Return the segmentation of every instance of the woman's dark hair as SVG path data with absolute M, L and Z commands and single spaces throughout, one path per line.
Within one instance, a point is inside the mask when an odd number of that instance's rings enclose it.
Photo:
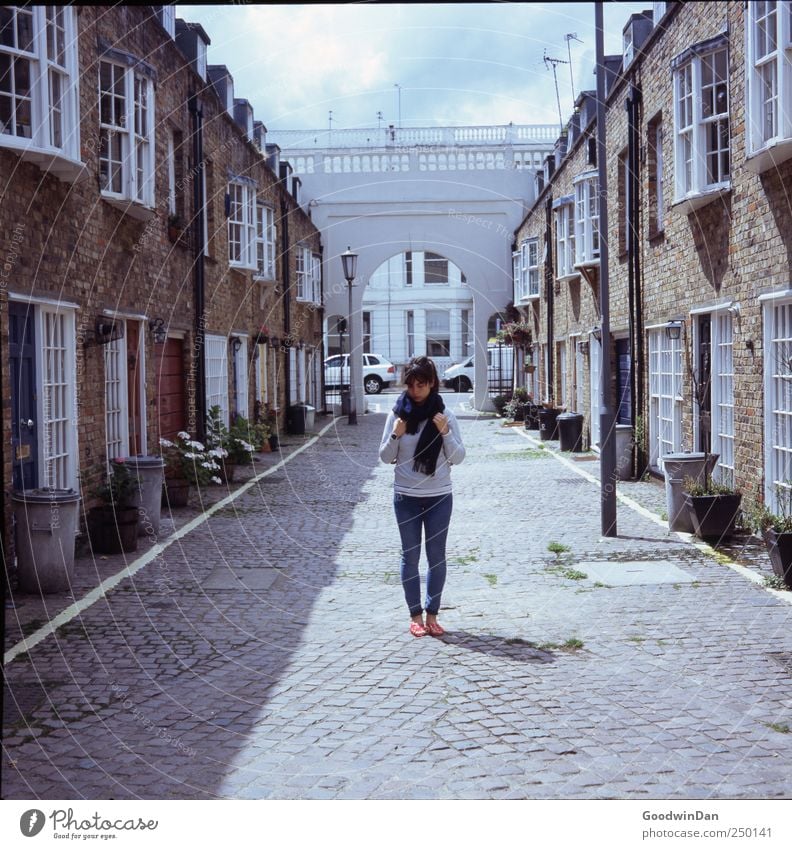
M 439 391 L 439 380 L 436 368 L 433 362 L 430 358 L 423 356 L 412 358 L 405 368 L 403 376 L 403 383 L 408 386 L 417 381 L 424 383 L 430 384 L 432 391 Z

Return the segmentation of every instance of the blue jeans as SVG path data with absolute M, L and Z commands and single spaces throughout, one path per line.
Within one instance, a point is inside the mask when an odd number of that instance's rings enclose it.
M 426 497 L 409 496 L 396 493 L 394 497 L 394 507 L 402 542 L 401 577 L 405 598 L 411 616 L 421 615 L 424 608 L 421 604 L 421 585 L 419 571 L 419 563 L 421 551 L 422 531 L 425 537 L 425 545 L 428 564 L 427 585 L 425 608 L 428 614 L 437 615 L 446 578 L 446 561 L 445 556 L 446 542 L 453 504 L 452 494 Z

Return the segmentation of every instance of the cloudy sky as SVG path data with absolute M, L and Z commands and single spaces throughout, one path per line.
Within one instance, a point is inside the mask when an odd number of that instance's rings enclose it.
M 234 79 L 236 97 L 246 98 L 269 130 L 327 128 L 331 110 L 334 128 L 388 125 L 416 126 L 525 123 L 558 123 L 559 115 L 552 70 L 544 60 L 545 56 L 571 63 L 556 65 L 562 116 L 565 122 L 572 111 L 572 90 L 595 89 L 594 66 L 595 52 L 594 3 L 494 3 L 444 4 L 353 3 L 336 5 L 288 4 L 177 6 L 177 17 L 202 24 L 210 38 L 209 64 L 226 64 Z M 652 3 L 605 2 L 605 53 L 621 53 L 621 31 L 629 16 Z

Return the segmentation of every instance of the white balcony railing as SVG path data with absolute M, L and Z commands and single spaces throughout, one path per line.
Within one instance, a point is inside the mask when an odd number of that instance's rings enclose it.
M 552 145 L 558 137 L 558 125 L 509 125 L 445 127 L 417 127 L 399 128 L 393 127 L 309 130 L 273 130 L 267 133 L 267 141 L 277 143 L 284 152 L 310 150 L 397 148 L 424 148 L 444 147 L 448 148 L 495 145 Z

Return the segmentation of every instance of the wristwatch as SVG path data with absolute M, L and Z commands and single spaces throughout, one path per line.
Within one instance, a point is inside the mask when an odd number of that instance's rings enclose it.
M 399 436 L 397 434 L 393 433 L 390 435 L 391 440 L 398 440 Z

